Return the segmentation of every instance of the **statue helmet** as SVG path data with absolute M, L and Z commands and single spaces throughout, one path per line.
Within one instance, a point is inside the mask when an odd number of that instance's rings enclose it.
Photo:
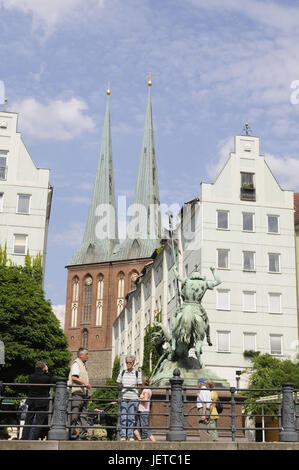
M 189 279 L 192 280 L 206 280 L 206 277 L 201 275 L 202 274 L 198 271 L 194 271 L 190 276 Z

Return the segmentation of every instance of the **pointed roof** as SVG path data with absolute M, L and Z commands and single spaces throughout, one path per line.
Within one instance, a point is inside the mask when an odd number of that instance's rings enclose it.
M 112 153 L 111 127 L 110 122 L 110 109 L 109 98 L 110 92 L 108 89 L 107 96 L 106 110 L 102 134 L 101 145 L 91 201 L 83 239 L 79 248 L 66 266 L 103 262 L 109 259 L 115 246 L 118 242 L 118 235 L 114 183 Z
M 159 211 L 160 202 L 154 141 L 153 119 L 152 114 L 151 91 L 151 81 L 148 81 L 149 89 L 142 144 L 138 172 L 133 201 L 133 205 L 132 209 L 136 208 L 139 215 L 143 214 L 144 218 L 140 219 L 135 214 L 131 216 L 127 229 L 127 238 L 117 251 L 116 256 L 120 259 L 130 259 L 151 257 L 156 248 L 160 247 L 161 231 L 161 217 Z M 138 223 L 137 220 L 144 220 L 145 217 L 147 223 Z

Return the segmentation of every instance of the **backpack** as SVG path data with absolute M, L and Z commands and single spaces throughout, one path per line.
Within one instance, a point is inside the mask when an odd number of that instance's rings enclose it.
M 219 399 L 218 400 L 215 405 L 216 407 L 217 413 L 220 414 L 223 412 L 223 405 Z
M 135 371 L 136 377 L 137 380 L 138 378 L 138 370 Z M 122 378 L 125 372 L 125 370 L 123 370 L 121 376 Z

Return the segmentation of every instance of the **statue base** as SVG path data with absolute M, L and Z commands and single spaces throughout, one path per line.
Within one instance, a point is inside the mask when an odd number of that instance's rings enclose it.
M 163 386 L 170 385 L 170 380 L 173 376 L 174 369 L 178 368 L 180 371 L 180 376 L 184 381 L 182 386 L 198 386 L 198 378 L 204 378 L 207 380 L 213 380 L 216 388 L 229 388 L 230 386 L 228 381 L 217 376 L 214 372 L 207 368 L 201 367 L 199 361 L 193 357 L 188 357 L 186 359 L 174 362 L 166 359 L 160 364 L 158 368 L 151 377 L 150 382 L 151 386 Z

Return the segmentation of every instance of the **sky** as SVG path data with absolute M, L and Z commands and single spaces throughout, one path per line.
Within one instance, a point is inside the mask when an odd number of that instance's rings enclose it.
M 50 181 L 54 189 L 49 231 L 44 289 L 58 317 L 63 318 L 66 295 L 67 263 L 80 245 L 87 217 L 98 157 L 107 96 L 108 83 L 111 89 L 110 104 L 116 197 L 126 196 L 128 204 L 133 196 L 141 147 L 148 90 L 147 75 L 150 71 L 153 84 L 151 88 L 157 165 L 161 202 L 168 205 L 179 204 L 199 194 L 201 182 L 212 182 L 233 150 L 234 135 L 243 133 L 244 123 L 248 122 L 254 136 L 260 136 L 260 148 L 282 189 L 299 190 L 299 5 L 297 1 L 253 0 L 245 3 L 233 0 L 0 0 L 0 56 L 2 64 L 0 78 L 4 83 L 8 100 L 6 110 L 19 113 L 18 129 L 37 168 L 50 168 Z

